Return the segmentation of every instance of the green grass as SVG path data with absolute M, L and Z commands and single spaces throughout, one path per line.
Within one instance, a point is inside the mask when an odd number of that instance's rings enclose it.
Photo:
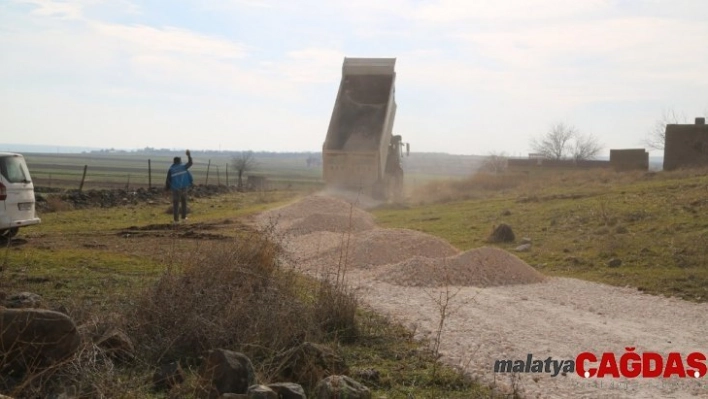
M 504 222 L 511 225 L 517 237 L 530 237 L 533 241 L 533 251 L 517 255 L 547 275 L 575 277 L 620 286 L 629 285 L 653 294 L 664 294 L 701 302 L 708 300 L 708 223 L 703 216 L 708 210 L 708 176 L 701 171 L 654 174 L 618 174 L 594 171 L 555 175 L 529 176 L 502 190 L 480 191 L 481 184 L 460 182 L 440 203 L 419 203 L 406 210 L 382 209 L 375 212 L 378 223 L 384 227 L 410 228 L 432 234 L 448 240 L 459 249 L 466 250 L 490 244 L 484 242 L 494 226 Z M 608 267 L 607 262 L 614 258 L 622 259 L 622 266 L 615 268 Z M 497 245 L 510 251 L 518 244 L 510 243 Z

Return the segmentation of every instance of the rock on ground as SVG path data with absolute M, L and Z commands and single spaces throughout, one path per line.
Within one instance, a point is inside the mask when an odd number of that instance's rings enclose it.
M 200 374 L 203 379 L 211 384 L 220 394 L 227 393 L 232 393 L 243 394 L 247 393 L 249 387 L 255 383 L 255 373 L 251 360 L 242 353 L 221 349 L 209 351 L 202 366 Z
M 4 372 L 11 370 L 26 370 L 31 368 L 48 366 L 58 361 L 63 360 L 73 355 L 81 344 L 81 339 L 73 320 L 63 313 L 41 309 L 0 309 L 0 369 Z
M 347 376 L 339 375 L 333 375 L 321 380 L 317 385 L 314 391 L 314 395 L 316 399 L 338 399 L 342 398 L 351 399 L 371 399 L 371 392 L 367 387 Z

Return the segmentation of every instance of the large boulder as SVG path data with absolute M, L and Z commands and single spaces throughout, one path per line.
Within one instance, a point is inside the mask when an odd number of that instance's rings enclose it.
M 314 393 L 314 398 L 319 399 L 371 399 L 371 392 L 367 387 L 349 377 L 341 375 L 332 375 L 320 381 L 315 388 Z
M 267 386 L 278 394 L 279 399 L 306 399 L 306 395 L 302 386 L 298 384 L 294 383 L 272 383 Z
M 79 347 L 81 339 L 73 320 L 63 313 L 42 309 L 29 309 L 0 309 L 0 374 L 13 371 L 19 372 L 25 370 L 44 367 L 65 359 L 73 355 Z
M 255 384 L 255 372 L 251 361 L 244 354 L 222 349 L 218 349 L 209 351 L 203 364 L 200 373 L 201 377 L 206 381 L 220 394 L 227 393 L 246 394 L 249 387 Z

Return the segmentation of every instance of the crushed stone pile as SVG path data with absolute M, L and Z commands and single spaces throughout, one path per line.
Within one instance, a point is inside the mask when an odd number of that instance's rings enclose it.
M 298 235 L 307 234 L 315 232 L 327 231 L 332 232 L 358 232 L 368 230 L 375 228 L 375 224 L 372 217 L 350 217 L 350 215 L 327 213 L 314 213 L 302 219 L 300 219 L 290 224 L 286 230 L 289 233 Z
M 377 280 L 400 286 L 431 287 L 436 287 L 448 285 L 459 286 L 473 286 L 482 287 L 537 283 L 545 281 L 544 276 L 532 267 L 514 255 L 502 249 L 490 247 L 483 247 L 445 258 L 432 258 L 416 256 L 387 267 L 378 275 Z
M 284 249 L 288 252 L 291 259 L 298 261 L 307 261 L 313 259 L 322 259 L 325 254 L 331 254 L 336 253 L 339 248 L 343 248 L 346 243 L 347 235 L 328 231 L 319 231 L 313 233 L 293 236 L 286 240 L 282 244 Z
M 415 256 L 432 257 L 448 257 L 460 253 L 457 249 L 442 239 L 417 231 L 405 229 L 384 229 L 378 228 L 351 235 L 333 249 L 324 252 L 317 260 L 327 263 L 341 258 L 342 254 L 346 253 L 346 264 L 351 267 L 362 269 L 367 269 L 377 266 L 400 262 Z
M 258 216 L 257 222 L 263 226 L 274 225 L 278 230 L 292 234 L 306 234 L 318 231 L 331 231 L 335 232 L 350 231 L 360 231 L 373 228 L 374 224 L 373 216 L 349 202 L 344 200 L 325 196 L 313 195 L 287 206 L 265 212 Z
M 281 243 L 288 257 L 288 262 L 299 269 L 328 273 L 343 266 L 375 275 L 377 280 L 401 286 L 430 287 L 449 285 L 481 287 L 536 283 L 544 281 L 543 275 L 517 257 L 502 249 L 487 247 L 472 250 L 462 253 L 444 240 L 415 230 L 376 228 L 373 215 L 345 200 L 323 195 L 313 195 L 284 207 L 265 212 L 258 217 L 261 226 L 273 225 L 279 231 L 285 234 Z

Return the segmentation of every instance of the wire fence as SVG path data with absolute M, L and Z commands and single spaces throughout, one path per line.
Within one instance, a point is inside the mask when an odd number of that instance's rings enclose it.
M 167 173 L 171 163 L 163 160 L 157 161 L 147 159 L 143 161 L 135 160 L 127 160 L 110 165 L 104 164 L 80 164 L 37 162 L 27 162 L 35 187 L 54 189 L 113 189 L 161 188 L 165 186 Z M 208 160 L 204 162 L 195 162 L 190 169 L 196 185 L 235 186 L 239 184 L 238 172 L 227 162 L 214 162 Z M 304 178 L 293 178 L 278 176 L 264 176 L 263 172 L 251 173 L 247 171 L 242 174 L 242 185 L 256 185 L 255 188 L 280 189 L 287 189 L 296 186 L 314 186 L 321 185 L 320 179 Z

